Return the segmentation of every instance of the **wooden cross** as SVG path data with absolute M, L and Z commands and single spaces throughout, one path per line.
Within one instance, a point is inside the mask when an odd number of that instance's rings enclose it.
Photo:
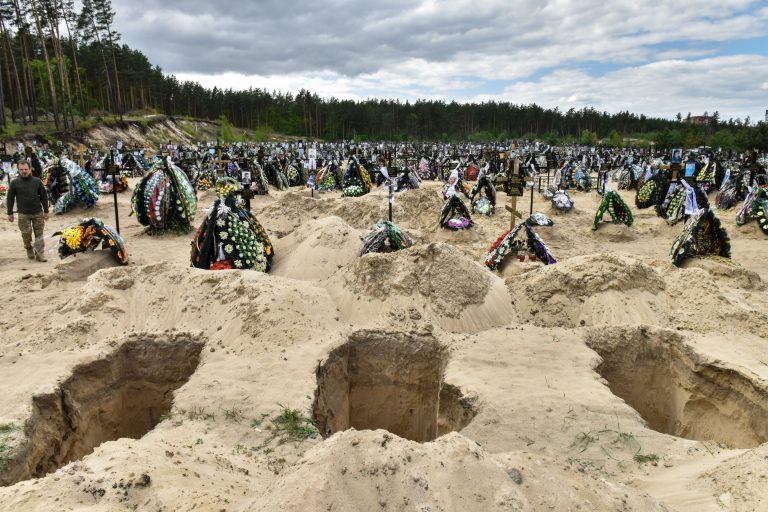
M 522 214 L 517 209 L 517 196 L 511 196 L 509 204 L 505 206 L 506 210 L 511 213 L 510 224 L 510 230 L 515 226 L 515 219 L 518 217 L 522 219 Z

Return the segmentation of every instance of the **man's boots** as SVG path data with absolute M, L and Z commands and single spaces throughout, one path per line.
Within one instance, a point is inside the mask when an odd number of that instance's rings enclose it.
M 27 255 L 29 259 L 35 259 L 35 254 L 34 250 L 30 247 L 31 248 L 26 248 Z

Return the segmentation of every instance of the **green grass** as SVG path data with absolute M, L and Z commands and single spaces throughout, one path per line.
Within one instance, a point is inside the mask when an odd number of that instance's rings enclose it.
M 599 446 L 601 451 L 611 459 L 621 463 L 628 460 L 616 457 L 615 452 L 630 451 L 632 454 L 632 460 L 640 464 L 649 463 L 656 464 L 660 459 L 658 455 L 654 454 L 642 454 L 642 448 L 639 442 L 633 433 L 622 431 L 619 425 L 616 430 L 606 427 L 599 430 L 592 430 L 584 432 L 580 432 L 576 435 L 571 447 L 577 450 L 575 456 L 570 458 L 574 461 L 579 461 L 578 456 L 588 450 L 592 445 Z M 604 439 L 606 435 L 609 439 Z
M 6 454 L 7 449 L 8 451 L 8 446 L 6 440 L 2 439 L 0 442 L 0 473 L 4 472 L 8 467 L 10 463 L 11 459 Z
M 183 121 L 185 122 L 180 122 L 179 125 L 184 132 L 188 135 L 194 139 L 197 138 L 198 135 L 196 131 L 193 127 L 188 124 L 188 121 Z
M 259 428 L 262 424 L 265 418 L 269 416 L 269 414 L 267 413 L 262 413 L 260 418 L 256 418 L 252 419 L 251 424 L 251 428 Z
M 4 138 L 12 138 L 16 136 L 18 132 L 19 126 L 11 121 L 6 121 L 6 125 L 0 134 Z
M 224 415 L 225 419 L 236 422 L 238 422 L 243 419 L 242 410 L 234 406 L 230 409 L 224 409 Z
M 17 431 L 18 427 L 14 423 L 0 424 L 0 472 L 6 471 L 12 459 L 6 454 L 11 450 L 8 442 L 10 434 Z
M 658 463 L 659 459 L 658 455 L 654 454 L 642 454 L 638 452 L 633 456 L 633 460 L 640 464 L 649 463 L 655 464 Z
M 215 420 L 215 414 L 207 412 L 203 407 L 196 407 L 188 412 L 187 416 L 189 420 L 199 420 L 197 419 L 206 420 Z
M 0 434 L 9 434 L 14 432 L 18 430 L 18 427 L 14 424 L 16 423 L 10 423 L 6 424 L 0 425 Z
M 314 438 L 318 435 L 318 431 L 312 420 L 304 415 L 297 409 L 291 409 L 279 404 L 281 408 L 280 414 L 272 420 L 272 430 L 280 437 L 282 442 L 289 441 L 302 441 L 307 439 Z

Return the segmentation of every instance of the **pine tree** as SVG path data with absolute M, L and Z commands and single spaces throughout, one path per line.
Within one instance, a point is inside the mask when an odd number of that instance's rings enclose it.
M 59 129 L 59 115 L 56 89 L 54 83 L 52 70 L 43 32 L 41 27 L 40 18 L 38 11 L 36 0 L 31 0 L 31 7 L 33 16 L 43 52 L 44 59 L 48 74 L 48 79 L 51 96 L 51 106 L 53 113 L 56 129 Z
M 59 4 L 67 32 L 73 59 L 74 72 L 78 91 L 78 97 L 80 101 L 81 117 L 84 118 L 88 112 L 83 92 L 77 56 L 77 40 L 70 28 L 70 22 L 76 23 L 76 15 L 73 0 L 59 0 Z
M 121 94 L 119 77 L 116 63 L 115 50 L 115 45 L 119 40 L 121 35 L 112 29 L 115 13 L 112 9 L 111 0 L 93 0 L 92 2 L 94 13 L 95 27 L 97 31 L 101 31 L 109 44 L 112 60 L 115 84 L 115 90 L 118 113 L 121 120 L 124 112 Z
M 101 38 L 95 22 L 95 13 L 92 0 L 83 0 L 83 4 L 81 10 L 77 23 L 77 28 L 81 31 L 83 40 L 87 42 L 95 40 L 98 46 L 104 69 L 105 76 L 107 83 L 107 110 L 113 111 L 112 92 L 111 80 L 105 56 Z
M 16 87 L 16 104 L 21 114 L 22 120 L 22 124 L 26 125 L 28 112 L 27 107 L 22 90 L 21 80 L 15 57 L 6 25 L 6 21 L 12 23 L 14 13 L 13 6 L 8 2 L 0 2 L 0 36 L 3 40 L 3 44 L 2 49 L 4 56 L 3 60 L 6 66 L 6 72 L 9 76 L 9 85 L 11 78 L 11 68 Z M 15 111 L 13 107 L 13 101 L 8 102 L 11 107 L 11 117 L 15 122 Z M 13 90 L 12 84 L 9 93 Z
M 15 16 L 15 23 L 17 30 L 17 38 L 21 51 L 21 67 L 24 84 L 24 90 L 27 95 L 31 122 L 37 123 L 37 101 L 32 71 L 29 47 L 30 41 L 28 41 L 29 33 L 29 29 L 28 24 L 22 12 L 21 4 L 19 0 L 11 0 L 10 4 L 12 5 Z

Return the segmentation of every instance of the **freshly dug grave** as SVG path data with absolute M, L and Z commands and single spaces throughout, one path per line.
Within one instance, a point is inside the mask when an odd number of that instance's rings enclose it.
M 336 432 L 350 429 L 384 429 L 406 439 L 421 442 L 431 441 L 444 433 L 463 429 L 476 414 L 473 398 L 465 397 L 457 387 L 443 383 L 443 374 L 449 358 L 446 350 L 432 335 L 410 335 L 396 332 L 360 331 L 351 335 L 348 342 L 332 351 L 326 361 L 317 368 L 317 386 L 313 408 L 313 416 L 322 435 L 327 437 Z
M 418 317 L 437 324 L 443 329 L 452 332 L 475 332 L 506 324 L 516 318 L 516 312 L 503 281 L 480 265 L 472 261 L 462 252 L 449 244 L 437 242 L 391 253 L 371 253 L 359 258 L 352 264 L 340 270 L 328 284 L 328 292 L 334 299 L 344 320 L 374 323 L 399 318 L 398 309 L 414 309 Z
M 595 370 L 607 381 L 613 393 L 623 399 L 641 415 L 652 429 L 675 436 L 702 441 L 712 440 L 732 448 L 751 448 L 768 441 L 768 390 L 764 384 L 732 368 L 724 367 L 704 359 L 685 343 L 683 338 L 675 332 L 637 327 L 625 327 L 594 331 L 588 338 L 587 344 L 604 358 Z
M 537 325 L 549 327 L 575 327 L 581 325 L 612 325 L 625 323 L 663 325 L 668 322 L 668 300 L 662 275 L 654 268 L 637 258 L 611 253 L 600 253 L 574 257 L 553 265 L 538 268 L 508 281 L 509 288 L 514 297 L 521 317 Z
M 122 438 L 140 438 L 154 428 L 172 407 L 173 391 L 185 384 L 198 366 L 203 343 L 184 336 L 169 340 L 150 335 L 143 338 L 135 336 L 128 339 L 116 350 L 105 357 L 75 367 L 71 375 L 51 393 L 34 396 L 32 400 L 32 414 L 25 427 L 27 442 L 17 453 L 4 475 L 0 475 L 0 484 L 7 485 L 31 478 L 41 477 L 89 454 L 102 443 Z

